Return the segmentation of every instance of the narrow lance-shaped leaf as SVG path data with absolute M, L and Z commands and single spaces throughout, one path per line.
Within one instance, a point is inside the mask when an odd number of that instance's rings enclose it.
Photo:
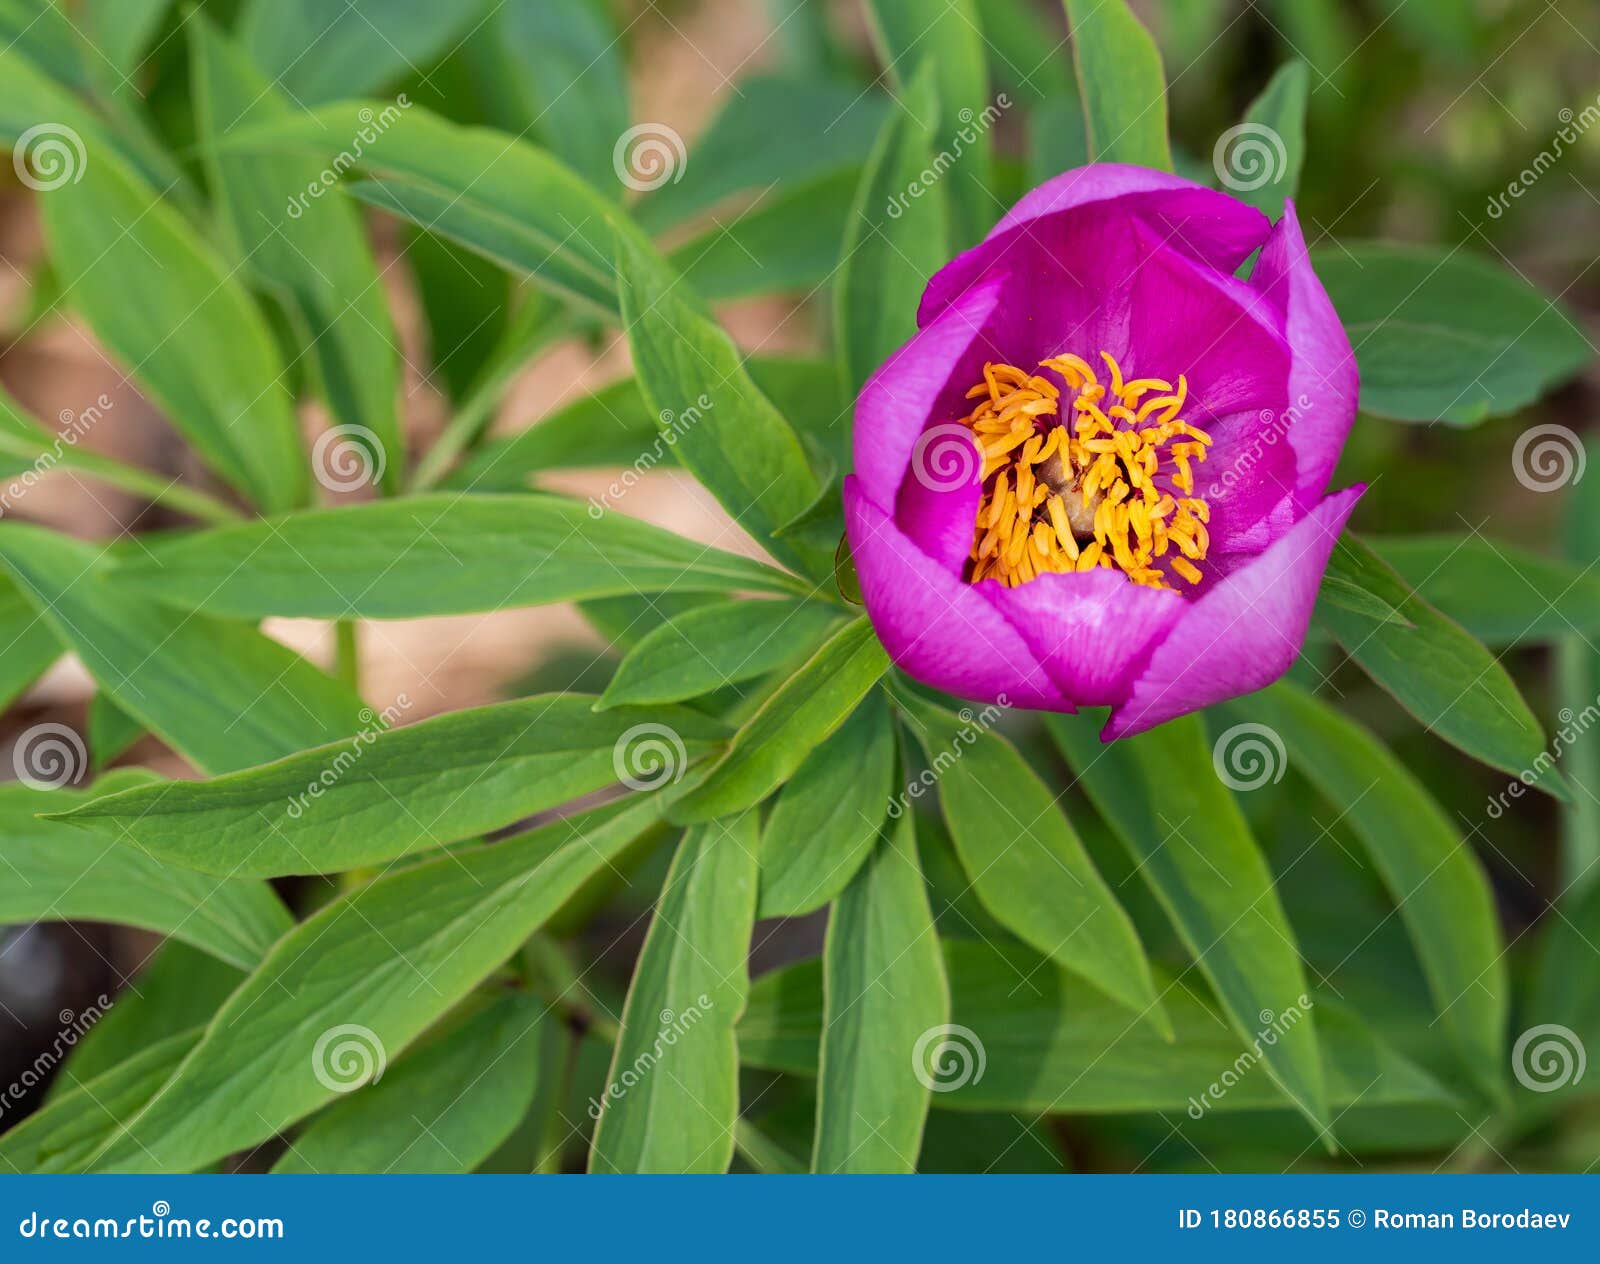
M 1402 615 L 1410 626 L 1389 622 L 1377 623 L 1340 607 L 1327 607 L 1321 618 L 1359 665 L 1432 733 L 1487 764 L 1519 777 L 1524 770 L 1537 777 L 1533 784 L 1564 801 L 1568 795 L 1559 773 L 1545 756 L 1544 732 L 1504 667 L 1480 642 L 1413 593 L 1363 540 L 1346 533 L 1330 557 L 1329 572 L 1371 592 Z
M 987 730 L 1000 718 L 1001 706 L 955 715 L 906 692 L 898 697 L 910 726 L 927 755 L 928 769 L 907 788 L 920 794 L 936 783 L 940 805 L 962 865 L 983 907 L 1001 924 L 1036 949 L 1089 981 L 1132 1012 L 1127 1022 L 1144 1021 L 1165 1034 L 1170 1030 L 1146 955 L 1133 923 L 1093 864 L 1050 789 L 1004 738 Z M 901 802 L 900 811 L 909 812 L 914 799 Z
M 328 163 L 349 150 L 354 137 L 360 146 L 360 166 L 375 179 L 348 187 L 353 195 L 364 197 L 430 231 L 456 241 L 599 316 L 616 319 L 617 293 L 614 266 L 620 238 L 648 251 L 648 241 L 623 213 L 544 149 L 496 130 L 460 127 L 415 104 L 370 100 L 338 102 L 230 137 L 226 145 L 241 152 L 284 150 L 312 152 Z M 345 171 L 351 159 L 343 158 L 337 168 Z
M 1071 32 L 1072 52 L 1082 102 L 1090 155 L 1093 161 L 1130 163 L 1170 172 L 1172 163 L 1167 133 L 1166 85 L 1160 54 L 1153 39 L 1124 0 L 1065 0 Z
M 677 823 L 691 823 L 728 815 L 759 803 L 799 767 L 807 754 L 839 727 L 888 668 L 889 660 L 865 617 L 846 625 L 768 699 L 735 735 L 727 751 L 704 778 L 672 804 L 668 814 Z
M 320 184 L 323 163 L 311 154 L 245 154 L 218 147 L 230 133 L 270 123 L 296 113 L 288 98 L 201 14 L 188 19 L 198 133 L 205 150 L 213 193 L 243 265 L 269 288 L 281 292 L 301 324 L 304 341 L 340 431 L 338 442 L 365 453 L 364 467 L 389 491 L 398 489 L 406 461 L 396 411 L 398 341 L 378 273 L 356 209 L 345 199 L 326 196 Z M 325 456 L 321 466 L 331 476 L 336 470 Z
M 765 674 L 816 648 L 820 639 L 840 621 L 840 610 L 819 604 L 790 601 L 733 600 L 717 602 L 677 615 L 649 633 L 628 652 L 596 705 L 597 709 L 682 701 Z
M 13 700 L 36 681 L 62 654 L 62 649 L 54 631 L 5 573 L 0 572 L 0 709 L 8 707 Z
M 163 783 L 90 800 L 59 819 L 175 865 L 209 873 L 263 876 L 338 872 L 485 834 L 624 779 L 634 786 L 658 785 L 681 776 L 689 757 L 704 753 L 726 729 L 700 713 L 675 708 L 594 713 L 589 695 L 540 696 L 455 712 L 388 731 L 376 719 L 351 739 L 208 781 Z
M 1329 1122 L 1327 1086 L 1316 1035 L 1318 1026 L 1305 1003 L 1306 985 L 1301 959 L 1270 872 L 1233 797 L 1215 774 L 1203 729 L 1195 716 L 1176 720 L 1141 735 L 1102 745 L 1097 739 L 1098 717 L 1087 712 L 1074 716 L 1050 716 L 1048 726 L 1092 800 L 1122 840 L 1215 991 L 1230 1026 L 1245 1043 L 1262 1043 L 1261 1063 L 1295 1106 L 1325 1135 Z M 1270 1043 L 1260 1040 L 1262 1029 L 1276 1028 L 1287 1014 L 1295 1020 Z
M 1146 1025 L 1129 1025 L 1125 1011 L 1065 971 L 1022 946 L 965 939 L 942 941 L 952 1001 L 952 1027 L 935 1069 L 934 1111 L 1017 1111 L 1033 1116 L 1049 1114 L 1290 1110 L 1290 1102 L 1260 1063 L 1255 1045 L 1235 1035 L 1193 986 L 1175 987 L 1164 975 L 1176 1037 L 1168 1042 Z M 1361 1020 L 1329 998 L 1312 997 L 1327 1065 L 1330 1101 L 1338 1107 L 1421 1105 L 1460 1109 L 1460 1103 L 1434 1078 L 1381 1040 Z M 813 957 L 756 979 L 739 1033 L 740 1054 L 747 1066 L 815 1076 L 824 1026 L 823 962 Z M 1219 1075 L 1232 1068 L 1235 1083 L 1218 1094 Z M 1278 1024 L 1291 1032 L 1298 1016 L 1286 1015 Z
M 1488 645 L 1500 646 L 1547 642 L 1570 636 L 1600 636 L 1600 579 L 1590 567 L 1595 552 L 1582 560 L 1566 561 L 1539 555 L 1480 535 L 1442 535 L 1367 537 L 1367 544 L 1424 600 Z
M 33 526 L 0 524 L 0 562 L 63 645 L 76 652 L 100 688 L 120 706 L 205 772 L 222 772 L 263 763 L 355 732 L 360 726 L 361 702 L 353 692 L 286 648 L 246 625 L 181 612 L 109 581 L 106 551 Z
M 1224 188 L 1240 200 L 1259 209 L 1275 221 L 1283 214 L 1285 199 L 1295 196 L 1305 152 L 1305 118 L 1310 80 L 1305 63 L 1295 59 L 1283 65 L 1247 109 L 1242 122 L 1224 132 L 1213 149 L 1213 165 Z
M 874 690 L 834 734 L 809 753 L 778 794 L 761 836 L 761 886 L 759 912 L 762 917 L 800 916 L 818 909 L 843 891 L 874 846 L 887 815 L 894 790 L 895 756 L 894 726 L 884 694 Z
M 376 90 L 449 52 L 484 14 L 486 0 L 461 0 L 445 5 L 433 0 L 343 0 L 334 7 L 317 0 L 247 0 L 238 22 L 240 37 L 259 67 L 293 99 L 308 105 Z
M 1313 263 L 1344 325 L 1360 366 L 1362 411 L 1395 420 L 1471 426 L 1520 409 L 1591 362 L 1594 351 L 1571 317 L 1559 306 L 1499 264 L 1463 251 L 1375 242 L 1347 241 L 1313 253 Z
M 79 180 L 62 185 L 39 203 L 51 256 L 61 276 L 65 301 L 85 317 L 96 334 L 163 406 L 166 415 L 213 470 L 267 511 L 283 510 L 306 500 L 311 482 L 281 363 L 265 322 L 231 269 L 213 255 L 178 214 L 135 176 L 107 149 L 90 141 Z
M 470 1171 L 509 1135 L 531 1103 L 538 1075 L 542 1017 L 548 1006 L 529 995 L 516 993 L 497 999 L 462 1022 L 446 1024 L 376 1081 L 346 1096 L 316 1118 L 272 1168 L 273 1174 L 455 1174 Z
M 221 1010 L 194 1049 L 144 1110 L 120 1120 L 122 1125 L 85 1166 L 96 1171 L 186 1172 L 258 1143 L 336 1097 L 371 1080 L 415 1038 L 505 960 L 587 880 L 627 847 L 658 818 L 654 799 L 642 798 L 556 822 L 505 842 L 451 855 L 388 874 L 317 913 L 285 937 Z
M 267 885 L 237 876 L 209 877 L 167 865 L 135 847 L 115 845 L 38 816 L 72 810 L 93 798 L 152 781 L 150 774 L 130 769 L 103 777 L 90 792 L 16 784 L 0 787 L 0 868 L 7 876 L 0 888 L 0 921 L 17 924 L 74 920 L 111 922 L 173 936 L 244 970 L 253 967 L 291 923 L 287 910 Z M 47 758 L 41 743 L 55 742 L 68 767 L 79 761 L 72 744 L 82 740 L 63 726 L 45 726 L 52 731 L 23 733 L 17 751 L 24 761 Z
M 926 186 L 921 178 L 933 158 L 931 146 L 938 109 L 933 64 L 925 61 L 886 123 L 861 178 L 847 224 L 835 294 L 835 343 L 847 393 L 853 397 L 876 369 L 915 334 L 917 303 L 930 277 L 949 259 L 951 238 L 943 183 Z
M 934 96 L 918 100 L 918 108 L 935 107 L 934 115 L 917 117 L 917 126 L 932 129 L 932 148 L 940 153 L 956 241 L 970 245 L 983 235 L 1002 210 L 990 189 L 993 142 L 990 132 L 1005 103 L 990 99 L 984 43 L 974 0 L 871 0 L 868 9 L 882 60 L 897 83 L 911 86 L 926 69 L 933 77 Z M 915 94 L 907 94 L 904 104 L 909 108 Z
M 831 544 L 775 535 L 776 531 L 811 507 L 823 489 L 796 432 L 751 379 L 731 338 L 700 310 L 698 299 L 655 258 L 624 242 L 618 265 L 622 275 L 622 309 L 639 385 L 680 463 L 700 480 L 737 522 L 756 536 L 781 560 L 818 575 L 831 563 Z
M 711 822 L 685 833 L 669 870 L 629 989 L 616 1049 L 604 1089 L 590 1156 L 591 1172 L 721 1173 L 727 1170 L 734 1150 L 734 1130 L 739 1112 L 736 1028 L 749 989 L 746 963 L 754 917 L 757 880 L 756 814 L 747 813 L 729 821 Z
M 1503 1093 L 1505 1028 L 1510 1005 L 1510 990 L 1499 923 L 1488 878 L 1449 817 L 1400 761 L 1367 730 L 1293 685 L 1282 683 L 1228 706 L 1226 715 L 1243 723 L 1223 734 L 1216 755 L 1229 767 L 1228 743 L 1253 740 L 1285 743 L 1291 764 L 1327 797 L 1367 849 L 1406 926 L 1427 977 L 1439 1020 L 1477 1082 L 1492 1095 Z M 1281 749 L 1266 754 L 1270 764 L 1285 757 Z
M 836 902 L 830 917 L 824 952 L 825 1013 L 819 1064 L 818 1109 L 812 1169 L 817 1172 L 914 1172 L 944 1042 L 950 1035 L 950 998 L 943 960 L 918 860 L 913 822 L 905 814 L 886 829 L 873 854 Z
M 552 495 L 471 496 L 435 494 L 314 511 L 168 538 L 128 555 L 113 571 L 118 585 L 180 607 L 248 620 L 280 614 L 328 618 L 413 618 L 644 592 L 797 591 L 803 583 L 761 563 L 707 547 L 621 514 Z

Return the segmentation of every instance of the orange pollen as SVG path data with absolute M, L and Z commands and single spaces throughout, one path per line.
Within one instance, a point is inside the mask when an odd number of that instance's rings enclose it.
M 1174 574 L 1193 586 L 1203 578 L 1195 563 L 1205 559 L 1209 546 L 1207 501 L 1194 496 L 1193 462 L 1204 461 L 1212 439 L 1180 417 L 1188 392 L 1181 374 L 1176 385 L 1151 377 L 1127 381 L 1113 356 L 1101 351 L 1111 381 L 1102 383 L 1086 360 L 1068 353 L 1040 362 L 1063 377 L 1071 389 L 1072 422 L 1050 422 L 1060 411 L 1061 393 L 1052 381 L 1007 364 L 985 364 L 984 380 L 966 394 L 979 402 L 963 423 L 970 429 L 983 457 L 983 486 L 971 553 L 970 582 L 993 578 L 1010 587 L 1052 572 L 1086 571 L 1096 566 L 1123 571 L 1136 584 L 1169 589 Z

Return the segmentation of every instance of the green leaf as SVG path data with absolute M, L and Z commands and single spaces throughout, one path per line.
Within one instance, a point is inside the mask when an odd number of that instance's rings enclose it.
M 847 168 L 799 186 L 788 181 L 727 224 L 713 219 L 710 228 L 673 249 L 668 261 L 697 293 L 709 300 L 724 300 L 776 293 L 794 293 L 807 298 L 831 281 L 839 263 L 852 199 L 859 177 L 859 168 Z
M 833 735 L 809 752 L 779 793 L 761 836 L 761 885 L 759 911 L 761 917 L 802 916 L 831 901 L 850 882 L 878 838 L 894 788 L 895 752 L 893 724 L 884 695 L 874 690 Z
M 1048 10 L 1030 0 L 987 0 L 976 6 L 992 80 L 1019 104 L 1035 108 L 1053 98 L 1077 95 L 1070 58 L 1063 55 L 1060 30 L 1048 17 Z
M 1165 983 L 1176 1040 L 1165 1041 L 1147 1025 L 1131 1023 L 1124 1009 L 1023 946 L 946 939 L 942 944 L 952 1000 L 953 1028 L 933 1098 L 936 1110 L 1025 1112 L 1031 1115 L 1186 1111 L 1193 1104 L 1202 1111 L 1288 1110 L 1290 1102 L 1259 1063 L 1276 1031 L 1243 1044 L 1192 988 Z M 1337 1106 L 1457 1105 L 1445 1089 L 1329 999 L 1311 999 L 1327 1063 L 1330 1101 Z M 812 958 L 756 979 L 739 1033 L 741 1058 L 750 1066 L 814 1076 L 824 1008 L 821 962 Z M 1276 1018 L 1288 1036 L 1310 1026 L 1304 1010 Z M 1236 1082 L 1217 1093 L 1224 1071 Z
M 1222 735 L 1216 756 L 1226 764 L 1226 742 L 1281 737 L 1293 765 L 1329 800 L 1364 845 L 1405 924 L 1428 981 L 1439 1020 L 1478 1083 L 1494 1097 L 1504 1093 L 1504 1038 L 1511 997 L 1502 936 L 1488 877 L 1453 822 L 1411 772 L 1367 730 L 1319 700 L 1289 684 L 1281 683 L 1228 706 L 1227 715 L 1243 724 Z
M 748 813 L 732 820 L 708 823 L 686 833 L 670 867 L 630 985 L 590 1155 L 591 1172 L 725 1173 L 731 1160 L 739 1108 L 735 1027 L 745 1005 L 748 987 L 746 964 L 754 918 L 757 881 L 756 815 Z
M 322 196 L 322 164 L 315 156 L 292 154 L 241 154 L 219 146 L 228 135 L 294 116 L 296 109 L 246 57 L 199 14 L 188 19 L 198 139 L 204 150 L 213 194 L 239 259 L 264 288 L 281 295 L 300 323 L 304 344 L 317 368 L 321 386 L 347 449 L 364 453 L 363 467 L 391 493 L 399 488 L 406 456 L 396 411 L 398 342 L 378 272 L 355 207 L 342 198 Z M 323 461 L 317 473 L 329 479 L 345 473 Z
M 176 1034 L 191 1033 L 194 1039 L 245 977 L 240 969 L 172 937 L 155 949 L 135 977 L 118 992 L 113 1003 L 75 1045 L 52 1084 L 46 1101 L 53 1102 Z
M 1083 109 L 1090 154 L 1092 161 L 1130 163 L 1164 171 L 1173 170 L 1167 131 L 1167 91 L 1160 54 L 1153 39 L 1124 0 L 1064 0 L 1072 35 L 1072 53 Z
M 479 836 L 627 778 L 631 785 L 658 785 L 681 776 L 690 756 L 703 753 L 725 731 L 719 722 L 692 711 L 654 708 L 648 713 L 625 709 L 595 714 L 589 695 L 545 695 L 451 713 L 387 731 L 377 719 L 349 740 L 291 756 L 266 766 L 199 782 L 167 782 L 92 799 L 59 818 L 174 865 L 207 873 L 259 876 L 338 872 Z M 396 711 L 410 701 L 402 694 Z
M 889 660 L 866 618 L 857 618 L 832 636 L 796 673 L 783 683 L 736 733 L 726 753 L 711 768 L 706 778 L 673 802 L 668 815 L 677 823 L 692 823 L 728 815 L 758 803 L 796 771 L 808 753 L 835 732 L 889 667 Z
M 309 491 L 306 462 L 281 363 L 266 324 L 232 270 L 206 248 L 192 229 L 104 147 L 90 142 L 79 180 L 64 184 L 38 203 L 51 255 L 61 277 L 65 302 L 83 315 L 98 337 L 162 406 L 167 417 L 218 475 L 270 512 L 305 502 Z
M 1213 151 L 1213 165 L 1224 187 L 1240 200 L 1259 209 L 1275 221 L 1284 213 L 1284 200 L 1295 195 L 1305 154 L 1305 120 L 1310 77 L 1304 61 L 1292 60 L 1282 65 L 1247 109 L 1242 122 L 1222 134 Z
M 617 295 L 614 267 L 619 239 L 648 250 L 644 236 L 615 206 L 543 149 L 490 129 L 459 127 L 415 104 L 377 100 L 334 103 L 230 138 L 228 148 L 241 151 L 308 150 L 342 171 L 351 166 L 348 154 L 358 147 L 360 167 L 374 178 L 346 190 L 428 230 L 450 238 L 601 316 L 616 319 Z
M 1393 623 L 1406 628 L 1414 626 L 1392 605 L 1380 595 L 1362 586 L 1350 575 L 1329 572 L 1325 574 L 1318 598 L 1321 608 L 1332 606 L 1380 623 Z
M 1577 742 L 1561 749 L 1563 775 L 1576 787 L 1572 803 L 1563 810 L 1561 825 L 1562 893 L 1570 900 L 1600 879 L 1600 748 L 1592 742 Z M 1589 635 L 1564 635 L 1555 648 L 1555 688 L 1558 698 L 1580 700 L 1585 703 L 1573 718 L 1581 718 L 1588 728 L 1592 699 L 1600 699 L 1600 658 Z M 1600 553 L 1600 479 L 1577 484 L 1563 506 L 1563 554 L 1588 568 Z M 1566 742 L 1568 718 L 1558 715 L 1563 727 L 1557 731 L 1557 742 Z M 1593 442 L 1584 442 L 1586 458 L 1600 456 Z
M 1348 241 L 1313 252 L 1313 264 L 1338 312 L 1355 351 L 1360 370 L 1362 411 L 1396 420 L 1474 426 L 1489 417 L 1515 412 L 1587 365 L 1594 355 L 1583 334 L 1563 309 L 1504 268 L 1464 251 L 1373 242 Z
M 643 797 L 552 824 L 494 845 L 458 852 L 386 875 L 317 913 L 285 936 L 212 1021 L 201 1040 L 147 1108 L 131 1116 L 87 1166 L 97 1171 L 193 1172 L 235 1150 L 251 1147 L 368 1079 L 379 1063 L 398 1056 L 420 1033 L 477 985 L 562 906 L 566 899 L 653 825 L 660 805 Z
M 926 62 L 906 91 L 900 108 L 889 117 L 862 174 L 849 217 L 835 292 L 835 344 L 848 395 L 855 396 L 870 375 L 917 332 L 917 302 L 930 277 L 949 259 L 952 238 L 943 184 L 925 185 L 922 174 L 931 168 L 934 127 L 939 113 L 932 65 Z
M 1401 613 L 1412 626 L 1381 623 L 1330 606 L 1322 619 L 1363 670 L 1436 736 L 1490 766 L 1518 775 L 1525 770 L 1539 773 L 1536 785 L 1558 798 L 1568 798 L 1561 776 L 1546 757 L 1544 732 L 1504 667 L 1482 644 L 1411 591 L 1361 538 L 1346 532 L 1331 555 L 1328 570 L 1370 592 Z
M 838 625 L 840 610 L 819 604 L 785 600 L 767 601 L 729 600 L 698 607 L 667 621 L 646 635 L 625 657 L 595 707 L 600 708 L 674 702 L 694 698 L 724 686 L 759 677 L 816 649 L 824 634 Z
M 274 1174 L 455 1174 L 470 1171 L 508 1136 L 532 1101 L 537 1078 L 542 1016 L 547 1006 L 524 993 L 501 997 L 460 1023 L 446 1024 L 380 1078 L 347 1095 L 318 1116 L 271 1169 Z
M 103 692 L 96 691 L 88 707 L 87 731 L 92 767 L 98 771 L 125 753 L 145 732 L 144 726 L 136 719 L 123 710 Z
M 84 7 L 87 28 L 92 35 L 94 45 L 120 76 L 136 77 L 148 48 L 159 31 L 170 5 L 170 0 L 86 0 Z
M 604 0 L 506 0 L 489 11 L 482 39 L 473 43 L 491 59 L 482 72 L 482 90 L 489 96 L 489 119 L 514 136 L 530 127 L 546 146 L 597 189 L 621 191 L 613 153 L 630 122 L 626 68 L 620 53 L 620 38 Z
M 177 611 L 109 581 L 107 552 L 34 526 L 0 524 L 0 562 L 64 646 L 76 652 L 100 688 L 118 705 L 205 772 L 221 772 L 260 764 L 352 733 L 359 727 L 360 700 L 347 688 L 252 627 Z
M 99 795 L 150 781 L 148 774 L 131 770 L 104 777 L 93 792 L 33 788 L 19 783 L 0 787 L 0 865 L 8 877 L 0 889 L 0 923 L 82 920 L 109 922 L 171 935 L 245 970 L 255 965 L 292 922 L 286 910 L 267 885 L 239 877 L 210 877 L 168 866 L 135 847 L 113 846 L 52 820 L 36 820 L 37 814 L 69 812 Z M 67 741 L 67 737 L 44 733 L 38 740 Z M 27 748 L 28 734 L 22 735 L 21 748 Z
M 942 176 L 956 241 L 962 245 L 976 242 L 1004 210 L 991 191 L 993 144 L 990 130 L 1009 101 L 991 101 L 983 37 L 974 0 L 872 0 L 867 9 L 880 58 L 902 90 L 914 84 L 927 66 L 932 76 L 934 94 L 918 96 L 914 89 L 903 97 L 902 107 L 917 116 L 916 126 L 931 135 L 932 149 L 940 154 Z
M 118 585 L 171 604 L 234 618 L 254 619 L 271 615 L 392 619 L 463 613 L 639 592 L 744 590 L 793 593 L 801 583 L 756 561 L 712 549 L 616 512 L 551 495 L 466 496 L 443 493 L 308 512 L 159 540 L 124 559 L 113 571 Z
M 422 318 L 425 322 L 432 381 L 459 407 L 467 400 L 480 377 L 487 370 L 510 327 L 513 286 L 509 276 L 495 264 L 445 238 L 418 228 L 407 234 L 404 257 L 417 288 Z
M 1097 738 L 1098 717 L 1086 712 L 1073 717 L 1051 716 L 1046 723 L 1094 804 L 1118 834 L 1217 995 L 1229 1025 L 1239 1038 L 1252 1043 L 1276 1015 L 1302 1009 L 1306 986 L 1300 956 L 1270 872 L 1235 801 L 1216 775 L 1202 726 L 1192 715 L 1146 733 L 1102 745 Z M 1329 1097 L 1313 1019 L 1309 1012 L 1261 1053 L 1263 1066 L 1293 1103 L 1325 1137 L 1329 1126 Z
M 557 408 L 516 434 L 483 445 L 439 484 L 444 488 L 478 493 L 524 491 L 531 476 L 543 471 L 627 466 L 640 461 L 639 469 L 675 463 L 674 445 L 667 443 L 635 380 L 627 377 Z M 818 360 L 753 357 L 744 364 L 758 387 L 803 434 L 814 434 L 837 456 L 841 437 L 848 448 L 848 410 L 841 403 L 832 365 Z
M 823 488 L 795 431 L 753 381 L 729 335 L 700 311 L 697 299 L 656 260 L 626 243 L 621 257 L 623 317 L 641 391 L 681 464 L 707 488 L 739 524 L 756 536 L 782 561 L 821 574 L 831 554 L 819 544 L 774 537 L 774 532 L 814 504 Z
M 308 106 L 373 91 L 412 73 L 441 55 L 447 55 L 482 17 L 485 0 L 459 0 L 443 5 L 434 0 L 342 0 L 332 7 L 320 0 L 247 0 L 237 24 L 241 39 L 262 71 L 292 99 Z
M 1004 712 L 1001 706 L 953 714 L 904 692 L 897 699 L 927 758 L 929 768 L 907 788 L 914 797 L 937 783 L 940 806 L 963 867 L 983 907 L 1008 930 L 1067 969 L 1077 973 L 1160 1032 L 1170 1031 L 1146 954 L 1130 918 L 1095 867 L 1059 805 L 1059 794 L 1048 788 L 1008 741 L 988 729 Z M 910 802 L 902 799 L 900 811 L 909 811 Z
M 1089 162 L 1088 144 L 1081 102 L 1075 92 L 1071 96 L 1052 97 L 1034 109 L 1028 118 L 1029 145 L 1027 183 L 1033 186 Z
M 916 1168 L 942 1043 L 950 1034 L 950 997 L 944 965 L 919 864 L 912 820 L 904 814 L 885 831 L 872 856 L 839 897 L 830 916 L 824 950 L 825 1015 L 819 1065 L 818 1109 L 812 1170 L 821 1173 L 871 1172 L 912 1173 Z
M 1367 538 L 1368 545 L 1423 599 L 1485 643 L 1496 646 L 1551 642 L 1567 636 L 1593 636 L 1600 633 L 1600 582 L 1587 565 L 1543 557 L 1508 544 L 1473 534 Z
M 742 191 L 804 186 L 848 169 L 858 169 L 870 150 L 890 104 L 879 94 L 865 93 L 853 82 L 757 75 L 743 80 L 686 158 L 675 165 L 670 176 L 636 205 L 637 221 L 653 233 L 676 225 Z
M 0 1137 L 0 1169 L 18 1175 L 81 1172 L 89 1159 L 118 1134 L 122 1122 L 146 1107 L 201 1038 L 202 1029 L 195 1028 L 160 1041 L 54 1100 Z
M 59 82 L 82 91 L 92 86 L 85 64 L 85 42 L 62 7 L 52 0 L 0 0 L 0 42 L 6 50 L 16 48 L 19 60 L 25 58 Z
M 0 571 L 0 711 L 4 709 L 35 682 L 63 653 L 61 645 L 49 623 L 44 620 L 4 571 Z

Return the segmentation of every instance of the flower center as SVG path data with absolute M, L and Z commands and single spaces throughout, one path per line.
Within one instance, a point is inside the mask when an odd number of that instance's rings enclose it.
M 1114 357 L 1101 351 L 1111 379 L 1102 383 L 1085 359 L 1066 353 L 1040 363 L 1063 377 L 1073 392 L 1071 429 L 1059 415 L 1061 391 L 1048 379 L 1007 364 L 985 364 L 984 381 L 966 394 L 979 402 L 963 423 L 970 428 L 983 456 L 983 492 L 976 518 L 969 581 L 993 578 L 1010 587 L 1052 572 L 1088 571 L 1096 566 L 1123 571 L 1135 584 L 1171 589 L 1170 573 L 1197 585 L 1203 576 L 1194 563 L 1205 558 L 1209 546 L 1207 501 L 1195 496 L 1191 460 L 1204 461 L 1211 437 L 1180 418 L 1188 387 L 1181 374 L 1176 387 L 1154 377 L 1126 381 Z

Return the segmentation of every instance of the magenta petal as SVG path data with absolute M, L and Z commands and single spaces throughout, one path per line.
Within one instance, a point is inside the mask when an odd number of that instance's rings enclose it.
M 1290 200 L 1255 265 L 1250 284 L 1275 306 L 1285 324 L 1287 339 L 1295 354 L 1289 378 L 1289 402 L 1295 413 L 1287 432 L 1297 462 L 1296 495 L 1301 507 L 1314 503 L 1331 478 L 1356 413 L 1359 394 L 1359 375 L 1355 357 L 1340 319 L 1313 269 L 1293 204 Z
M 976 379 L 970 375 L 968 349 L 981 334 L 1000 297 L 1001 285 L 999 281 L 975 287 L 892 355 L 865 384 L 856 403 L 853 430 L 853 466 L 868 496 L 882 508 L 893 509 L 915 446 L 934 412 L 954 389 L 958 398 Z M 976 488 L 980 470 L 973 468 L 971 481 Z M 981 374 L 982 351 L 976 359 Z
M 1105 740 L 1135 734 L 1183 714 L 1265 687 L 1287 671 L 1301 648 L 1327 559 L 1364 486 L 1355 486 L 1329 496 L 1257 558 L 1217 581 L 1192 602 L 1154 653 L 1127 700 L 1115 709 L 1102 735 Z
M 921 681 L 966 699 L 1041 709 L 1068 710 L 1072 708 L 1014 628 L 973 587 L 926 556 L 865 493 L 858 475 L 846 478 L 843 488 L 847 533 L 866 608 L 879 639 L 897 666 Z
M 1170 247 L 1219 270 L 1232 273 L 1267 236 L 1271 224 L 1262 213 L 1230 197 L 1177 176 L 1135 166 L 1101 163 L 1068 171 L 1030 191 L 1003 217 L 982 243 L 960 255 L 933 277 L 923 297 L 917 318 L 925 326 L 993 266 L 1003 261 L 1013 246 L 1024 241 L 1041 220 L 1098 203 L 1118 202 L 1117 214 L 1138 218 L 1153 228 Z
M 1047 574 L 1010 589 L 991 579 L 976 587 L 1022 636 L 1034 658 L 1043 663 L 1068 698 L 1078 706 L 1109 705 L 1122 700 L 1147 661 L 1153 645 L 1161 640 L 1187 607 L 1179 593 L 1134 584 L 1122 573 L 1098 568 L 1082 574 Z

